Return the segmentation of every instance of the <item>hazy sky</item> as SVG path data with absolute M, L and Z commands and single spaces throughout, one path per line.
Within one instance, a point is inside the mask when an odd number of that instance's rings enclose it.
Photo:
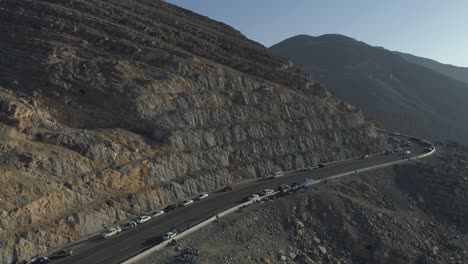
M 346 35 L 376 46 L 382 46 L 388 49 L 411 53 L 419 56 L 431 58 L 446 63 L 468 67 L 468 0 L 319 0 L 167 0 L 172 3 L 230 25 L 239 30 L 248 37 L 268 47 L 286 38 L 300 34 L 305 34 L 316 36 L 328 33 L 336 33 Z

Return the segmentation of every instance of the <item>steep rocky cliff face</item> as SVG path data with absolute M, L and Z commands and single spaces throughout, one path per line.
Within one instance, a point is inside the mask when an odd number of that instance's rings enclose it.
M 384 143 L 371 124 L 352 106 L 332 98 L 324 88 L 311 80 L 290 62 L 273 56 L 267 49 L 248 39 L 230 27 L 160 1 L 149 0 L 129 1 L 67 0 L 21 1 L 1 0 L 0 8 L 0 135 L 0 261 L 9 262 L 49 250 L 99 231 L 105 226 L 120 223 L 145 211 L 158 208 L 206 190 L 211 190 L 234 182 L 265 176 L 277 170 L 289 170 L 305 164 L 341 159 L 382 150 Z

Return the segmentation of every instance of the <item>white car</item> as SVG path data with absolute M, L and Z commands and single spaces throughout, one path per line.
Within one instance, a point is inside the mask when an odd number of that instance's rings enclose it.
M 208 197 L 208 194 L 207 193 L 203 193 L 201 194 L 196 198 L 199 200 L 200 200 L 204 199 Z
M 283 176 L 285 174 L 281 171 L 277 172 L 273 175 L 273 178 L 278 178 Z
M 307 183 L 305 184 L 310 183 L 315 181 L 312 179 L 306 178 L 304 181 L 304 183 Z
M 403 154 L 406 155 L 410 155 L 411 153 L 411 151 L 407 150 L 408 151 L 404 151 Z
M 168 240 L 172 238 L 173 238 L 178 235 L 177 231 L 169 231 L 171 232 L 167 232 L 163 237 L 163 240 Z
M 261 197 L 257 194 L 253 194 L 246 199 L 249 201 L 258 201 L 260 198 Z
M 370 157 L 369 156 L 368 154 L 365 155 L 364 156 L 363 154 L 362 159 L 366 159 Z
M 269 189 L 265 189 L 263 192 L 264 195 L 269 195 L 275 192 L 273 191 L 275 190 Z
M 165 213 L 164 210 L 159 210 L 161 211 L 156 211 L 152 214 L 152 218 L 153 218 L 163 215 Z
M 312 165 L 310 166 L 306 166 L 297 170 L 298 171 L 310 171 L 316 169 L 320 168 L 319 167 L 318 165 Z
M 110 237 L 120 233 L 122 230 L 118 225 L 117 227 L 113 227 L 103 233 L 102 236 L 105 239 L 110 238 Z
M 182 205 L 185 207 L 190 205 L 194 203 L 194 201 L 192 200 L 188 200 L 184 201 Z
M 138 224 L 142 224 L 152 219 L 150 218 L 152 217 L 145 215 L 143 215 L 139 217 L 136 221 Z

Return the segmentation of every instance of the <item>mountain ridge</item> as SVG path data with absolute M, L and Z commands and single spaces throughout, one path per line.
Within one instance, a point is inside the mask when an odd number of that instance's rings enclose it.
M 450 138 L 463 142 L 467 141 L 464 136 L 468 129 L 464 123 L 468 115 L 465 110 L 459 111 L 459 105 L 463 105 L 463 98 L 468 97 L 468 85 L 427 68 L 407 61 L 399 55 L 379 47 L 374 47 L 363 42 L 341 37 L 333 39 L 320 37 L 306 37 L 302 36 L 299 41 L 294 37 L 285 40 L 269 48 L 276 54 L 288 58 L 299 65 L 316 79 L 323 83 L 335 96 L 358 106 L 371 118 L 379 121 L 389 129 L 412 133 L 433 139 Z
M 468 67 L 462 67 L 449 64 L 442 63 L 435 60 L 414 55 L 397 51 L 393 52 L 399 55 L 409 62 L 411 62 L 416 64 L 430 69 L 449 77 L 454 79 L 468 84 Z

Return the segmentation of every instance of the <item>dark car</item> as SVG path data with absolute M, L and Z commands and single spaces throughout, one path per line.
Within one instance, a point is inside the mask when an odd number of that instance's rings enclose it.
M 234 186 L 226 186 L 224 189 L 225 192 L 234 190 L 237 188 Z
M 292 189 L 291 188 L 289 185 L 283 184 L 284 185 L 281 185 L 278 187 L 278 191 L 285 193 L 283 192 L 287 192 Z
M 325 167 L 325 165 L 323 164 L 319 164 L 318 167 L 321 168 Z
M 73 253 L 73 251 L 71 250 L 61 250 L 53 254 L 49 257 L 51 260 L 55 259 L 64 258 L 72 255 Z
M 169 212 L 175 210 L 177 207 L 177 205 L 168 205 L 168 206 L 164 208 L 164 212 Z

